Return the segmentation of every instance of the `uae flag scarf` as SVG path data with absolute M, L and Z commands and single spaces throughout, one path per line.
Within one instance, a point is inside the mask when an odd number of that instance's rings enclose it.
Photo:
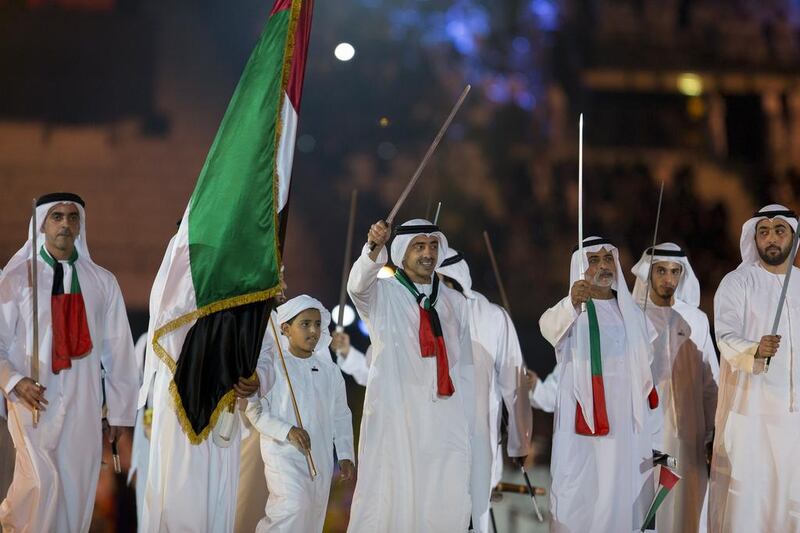
M 586 302 L 586 309 L 589 328 L 589 338 L 592 396 L 594 419 L 594 432 L 587 423 L 581 404 L 577 402 L 575 418 L 575 430 L 577 434 L 587 436 L 604 436 L 609 434 L 610 429 L 605 398 L 605 391 L 603 375 L 599 323 L 594 303 L 591 299 Z M 659 401 L 657 391 L 653 386 L 647 398 L 650 410 L 657 408 Z
M 419 337 L 421 357 L 435 357 L 437 366 L 437 395 L 445 397 L 451 396 L 455 391 L 449 372 L 449 364 L 447 352 L 440 320 L 435 306 L 437 302 L 439 289 L 439 278 L 434 274 L 431 295 L 428 296 L 418 290 L 403 269 L 398 268 L 395 273 L 395 278 L 412 294 L 419 306 L 420 314 Z
M 80 286 L 76 262 L 78 258 L 78 252 L 76 248 L 67 262 L 72 267 L 72 273 L 69 293 L 65 292 L 64 281 L 64 268 L 61 262 L 54 259 L 41 247 L 39 253 L 43 260 L 54 270 L 51 297 L 51 313 L 53 340 L 52 345 L 52 371 L 57 374 L 62 370 L 71 368 L 73 358 L 81 357 L 89 353 L 92 349 L 92 342 L 88 326 L 85 305 Z

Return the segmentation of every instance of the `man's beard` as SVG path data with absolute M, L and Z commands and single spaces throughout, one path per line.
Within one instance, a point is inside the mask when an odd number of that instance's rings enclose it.
M 761 259 L 765 263 L 771 266 L 777 266 L 783 264 L 789 256 L 791 248 L 791 244 L 784 249 L 780 249 L 778 246 L 772 245 L 763 250 L 761 248 L 757 247 L 758 252 Z M 781 251 L 776 255 L 770 255 L 769 252 L 776 249 Z
M 596 286 L 605 288 L 613 286 L 615 276 L 613 272 L 607 271 L 598 271 L 595 275 L 592 284 Z
M 665 288 L 661 290 L 655 287 L 651 288 L 655 294 L 660 298 L 666 300 L 672 298 L 676 291 L 674 287 Z

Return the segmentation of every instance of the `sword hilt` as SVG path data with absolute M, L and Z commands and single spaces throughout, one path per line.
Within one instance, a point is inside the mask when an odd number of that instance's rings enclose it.
M 121 468 L 121 464 L 120 457 L 118 452 L 117 441 L 118 440 L 114 439 L 111 444 L 112 457 L 113 463 L 114 473 L 119 475 L 122 471 Z

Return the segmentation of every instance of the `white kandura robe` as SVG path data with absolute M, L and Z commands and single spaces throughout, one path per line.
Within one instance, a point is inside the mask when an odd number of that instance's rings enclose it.
M 800 379 L 800 272 L 795 267 L 777 333 L 782 336 L 780 346 L 767 372 L 763 373 L 763 359 L 755 363 L 754 356 L 761 337 L 770 334 L 784 276 L 773 274 L 756 264 L 742 266 L 725 276 L 715 295 L 715 331 L 721 355 L 720 390 L 716 418 L 716 434 L 713 453 L 709 507 L 709 530 L 715 533 L 800 532 L 800 462 L 796 459 L 800 445 L 800 405 L 798 401 L 798 385 Z
M 473 480 L 472 484 L 473 502 L 473 525 L 476 532 L 489 532 L 489 509 L 492 488 L 501 481 L 504 463 L 500 435 L 503 402 L 508 412 L 506 449 L 509 457 L 524 457 L 531 453 L 532 415 L 528 399 L 520 387 L 519 373 L 525 366 L 515 328 L 508 314 L 500 307 L 492 303 L 481 294 L 471 289 L 472 298 L 465 298 L 471 315 L 469 319 L 473 355 L 476 369 L 476 414 L 479 420 L 488 419 L 488 455 L 478 450 L 473 455 Z M 473 445 L 482 443 L 485 439 L 473 439 Z M 488 413 L 482 414 L 483 409 L 488 409 Z M 476 429 L 481 430 L 482 425 L 478 424 Z
M 11 436 L 8 430 L 8 416 L 4 398 L 0 398 L 0 497 L 4 498 L 12 481 L 15 459 L 16 454 Z
M 647 317 L 658 333 L 654 346 L 653 374 L 663 412 L 664 422 L 657 441 L 660 445 L 658 449 L 676 458 L 679 464 L 675 470 L 681 479 L 659 509 L 655 526 L 659 533 L 677 533 L 705 531 L 707 526 L 700 522 L 708 485 L 706 446 L 712 440 L 717 397 L 718 362 L 710 335 L 708 319 L 699 309 L 676 299 L 674 306 L 658 306 L 650 302 L 646 309 Z
M 130 467 L 128 473 L 127 482 L 129 486 L 135 480 L 135 487 L 137 516 L 137 523 L 141 522 L 146 484 L 150 446 L 150 441 L 146 433 L 144 421 L 145 413 L 152 403 L 152 397 L 148 404 L 138 409 L 134 428 Z M 137 340 L 134 349 L 137 362 L 140 366 L 140 382 L 144 374 L 143 368 L 148 336 L 146 332 Z
M 386 261 L 386 251 L 382 249 L 378 262 L 371 261 L 366 247 L 350 272 L 348 290 L 361 318 L 367 322 L 371 334 L 372 358 L 364 404 L 359 446 L 359 473 L 350 516 L 349 533 L 461 532 L 467 530 L 470 518 L 470 419 L 473 415 L 474 399 L 469 373 L 474 374 L 467 308 L 461 295 L 441 284 L 436 308 L 441 320 L 455 393 L 449 398 L 436 395 L 436 361 L 434 357 L 421 358 L 419 342 L 420 309 L 411 293 L 394 278 L 378 279 L 377 273 Z M 433 285 L 416 285 L 419 291 L 429 293 Z
M 269 494 L 265 510 L 266 515 L 255 528 L 258 533 L 322 533 L 334 467 L 334 447 L 339 461 L 349 460 L 355 463 L 351 412 L 347 404 L 345 384 L 340 371 L 331 359 L 327 346 L 317 350 L 310 358 L 302 359 L 291 354 L 286 341 L 282 337 L 285 359 L 303 425 L 311 440 L 311 451 L 318 474 L 314 481 L 310 478 L 306 458 L 295 446 L 285 439 L 293 426 L 298 426 L 283 368 L 277 356 L 275 363 L 276 383 L 264 398 L 248 401 L 247 416 L 260 435 L 261 450 Z
M 256 526 L 263 516 L 268 496 L 268 489 L 264 471 L 264 463 L 261 452 L 261 435 L 255 430 L 244 412 L 240 412 L 242 425 L 242 439 L 240 450 L 239 480 L 237 489 L 236 512 L 234 528 L 235 532 L 248 532 L 255 531 Z M 277 350 L 274 345 L 274 338 L 271 326 L 268 326 L 265 335 L 265 341 L 273 342 L 273 353 L 277 358 Z M 279 325 L 277 319 L 277 313 L 273 309 L 271 316 L 277 329 Z
M 579 436 L 575 430 L 576 401 L 573 386 L 573 344 L 570 340 L 579 316 L 567 297 L 541 317 L 540 324 L 544 337 L 556 347 L 558 395 L 556 404 L 551 465 L 552 483 L 551 492 L 551 532 L 598 533 L 639 531 L 654 494 L 654 482 L 652 472 L 652 446 L 658 422 L 656 412 L 651 412 L 643 394 L 640 401 L 644 404 L 645 426 L 642 431 L 635 432 L 632 406 L 631 355 L 627 353 L 625 325 L 616 300 L 594 300 L 599 324 L 605 394 L 610 431 L 606 436 Z
M 341 371 L 351 376 L 358 385 L 365 387 L 367 382 L 369 371 L 369 356 L 370 349 L 369 347 L 366 355 L 352 346 L 345 358 L 336 353 L 336 362 Z
M 12 391 L 20 379 L 30 375 L 30 359 L 32 338 L 31 297 L 27 260 L 21 262 L 0 277 L 0 385 L 8 403 L 8 426 L 17 451 L 14 478 L 6 498 L 0 506 L 0 521 L 5 531 L 32 532 L 86 532 L 90 525 L 102 455 L 102 430 L 101 426 L 104 378 L 109 423 L 114 426 L 134 426 L 138 377 L 130 328 L 121 292 L 114 275 L 81 255 L 76 263 L 93 348 L 86 356 L 72 359 L 72 367 L 54 375 L 52 371 L 51 289 L 53 285 L 54 270 L 38 254 L 38 288 L 40 383 L 46 388 L 45 397 L 49 403 L 40 416 L 38 427 L 32 428 L 32 412 Z M 70 290 L 73 267 L 63 261 L 65 291 Z
M 173 376 L 165 364 L 159 362 L 153 386 L 153 398 L 154 412 L 151 433 L 151 449 L 143 519 L 139 526 L 140 533 L 163 532 L 232 532 L 235 518 L 241 441 L 241 426 L 239 416 L 233 418 L 234 427 L 229 447 L 218 447 L 210 434 L 201 444 L 192 445 L 180 426 L 169 389 Z M 272 343 L 268 339 L 266 331 L 256 369 L 260 384 L 259 394 L 266 394 L 274 382 Z

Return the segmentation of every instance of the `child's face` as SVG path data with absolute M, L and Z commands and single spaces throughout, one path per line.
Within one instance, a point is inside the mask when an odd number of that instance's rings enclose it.
M 311 308 L 303 311 L 294 317 L 291 323 L 286 322 L 281 325 L 281 331 L 289 338 L 289 344 L 293 351 L 298 352 L 302 355 L 311 355 L 315 349 L 321 335 L 321 315 L 318 309 Z

